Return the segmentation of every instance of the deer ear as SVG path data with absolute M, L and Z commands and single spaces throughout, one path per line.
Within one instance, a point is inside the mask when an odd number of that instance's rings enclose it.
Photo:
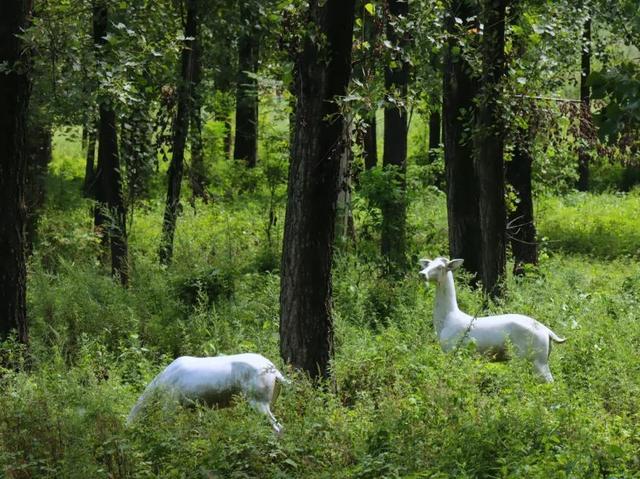
M 424 258 L 419 260 L 419 263 L 422 268 L 426 268 L 432 260 L 430 259 Z
M 462 259 L 452 259 L 454 260 L 450 260 L 447 264 L 447 270 L 450 271 L 454 271 L 456 270 L 463 264 L 464 260 Z

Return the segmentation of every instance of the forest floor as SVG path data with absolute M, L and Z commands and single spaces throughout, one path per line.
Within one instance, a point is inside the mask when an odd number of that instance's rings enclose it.
M 160 174 L 150 196 L 137 203 L 129 229 L 132 278 L 127 291 L 116 285 L 101 262 L 100 240 L 93 234 L 89 202 L 80 196 L 84 164 L 76 148 L 58 140 L 48 185 L 49 198 L 39 225 L 39 237 L 29 265 L 28 302 L 32 344 L 30 372 L 1 371 L 0 382 L 0 469 L 7 478 L 89 478 L 168 477 L 185 478 L 310 477 L 549 478 L 640 477 L 640 262 L 640 192 L 538 196 L 536 206 L 540 243 L 540 264 L 523 278 L 508 277 L 505 298 L 484 307 L 481 293 L 457 279 L 460 308 L 471 313 L 519 312 L 537 318 L 569 341 L 554 347 L 549 364 L 557 382 L 542 385 L 523 361 L 493 364 L 466 348 L 444 355 L 437 342 L 432 324 L 433 291 L 417 277 L 417 258 L 447 254 L 445 196 L 427 181 L 428 172 L 415 165 L 409 169 L 409 254 L 416 267 L 398 282 L 383 278 L 378 253 L 379 214 L 361 194 L 354 198 L 357 243 L 341 245 L 335 257 L 334 292 L 336 341 L 332 381 L 321 390 L 281 364 L 278 345 L 278 258 L 282 236 L 284 184 L 237 193 L 237 182 L 247 173 L 222 162 L 213 176 L 213 202 L 186 202 L 177 227 L 174 263 L 166 269 L 157 263 L 163 201 Z M 152 408 L 142 420 L 127 428 L 124 419 L 148 381 L 176 356 L 229 354 L 256 351 L 273 360 L 294 381 L 279 396 L 273 412 L 286 429 L 281 437 L 274 436 L 267 422 L 239 399 L 236 407 L 217 411 Z M 0 351 L 9 360 L 20 361 L 19 346 L 7 342 Z M 267 235 L 270 203 L 278 218 Z M 254 178 L 259 185 L 267 178 L 264 167 Z

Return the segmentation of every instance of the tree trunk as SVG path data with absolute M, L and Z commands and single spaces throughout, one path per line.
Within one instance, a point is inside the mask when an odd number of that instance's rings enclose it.
M 45 181 L 49 164 L 52 157 L 52 135 L 51 126 L 48 122 L 44 122 L 38 117 L 38 113 L 34 112 L 29 121 L 26 145 L 27 164 L 25 193 L 27 254 L 31 254 L 35 240 L 38 220 L 45 201 Z
M 96 205 L 94 222 L 97 230 L 102 230 L 110 244 L 112 269 L 112 275 L 120 280 L 123 286 L 127 286 L 129 277 L 128 264 L 128 252 L 126 228 L 126 211 L 123 200 L 117 137 L 116 115 L 108 101 L 99 105 L 98 134 L 98 159 L 95 177 L 95 193 Z M 106 44 L 106 39 L 108 24 L 108 16 L 107 1 L 99 0 L 93 4 L 93 18 L 94 42 L 97 48 L 96 58 L 100 58 L 102 54 L 101 50 Z
M 95 198 L 95 160 L 96 138 L 95 122 L 90 122 L 87 127 L 87 142 L 85 170 L 85 174 L 83 186 L 83 193 L 86 198 Z
M 297 87 L 296 128 L 290 164 L 281 272 L 280 315 L 280 348 L 283 359 L 315 378 L 328 376 L 333 341 L 331 307 L 331 270 L 339 176 L 340 158 L 346 147 L 343 134 L 344 122 L 335 99 L 345 95 L 351 70 L 351 51 L 354 16 L 354 0 L 328 0 L 319 5 L 319 0 L 309 2 L 308 23 L 316 26 L 327 42 L 322 42 L 307 36 L 297 61 Z
M 376 117 L 375 112 L 373 114 L 363 119 L 363 130 L 361 141 L 363 152 L 363 157 L 365 169 L 368 170 L 376 166 L 378 162 L 377 151 L 377 132 Z
M 199 41 L 195 41 L 193 55 L 193 90 L 192 94 L 193 100 L 193 104 L 191 109 L 190 130 L 191 159 L 190 178 L 190 182 L 193 195 L 202 199 L 206 202 L 208 198 L 206 189 L 208 182 L 204 160 L 204 151 L 202 137 L 202 120 L 201 116 L 202 104 L 202 96 L 199 90 L 201 78 L 201 59 L 202 53 L 201 46 Z
M 507 163 L 506 170 L 507 181 L 512 185 L 518 198 L 518 202 L 515 208 L 508 216 L 508 234 L 511 240 L 511 244 L 514 261 L 514 274 L 521 276 L 525 271 L 525 264 L 537 265 L 538 259 L 537 255 L 536 232 L 534 220 L 532 185 L 531 175 L 533 158 L 531 151 L 534 135 L 529 129 L 519 128 L 516 135 L 512 160 Z
M 538 261 L 532 187 L 532 169 L 533 157 L 532 150 L 538 128 L 537 115 L 535 111 L 531 112 L 531 106 L 525 103 L 523 108 L 516 110 L 514 114 L 527 120 L 527 127 L 516 126 L 512 134 L 513 138 L 513 152 L 511 161 L 506 164 L 505 172 L 507 181 L 513 188 L 517 197 L 517 202 L 514 210 L 509 212 L 508 217 L 507 235 L 510 240 L 514 262 L 513 275 L 521 276 L 525 274 L 525 264 L 536 265 Z M 523 58 L 526 53 L 527 44 L 526 39 L 520 37 L 513 41 L 512 50 L 515 59 Z M 512 25 L 519 25 L 523 18 L 524 5 L 518 5 L 510 9 L 510 14 Z
M 244 160 L 249 167 L 255 167 L 257 162 L 258 128 L 258 85 L 255 76 L 258 70 L 259 50 L 259 34 L 255 26 L 257 19 L 251 6 L 243 2 L 240 8 L 241 23 L 245 29 L 239 40 L 239 70 L 237 80 L 236 113 L 236 125 L 234 155 L 234 160 Z
M 15 329 L 18 341 L 28 344 L 27 318 L 26 314 L 25 195 L 26 156 L 25 151 L 28 106 L 30 93 L 30 81 L 27 71 L 29 63 L 22 40 L 18 37 L 27 26 L 32 1 L 15 0 L 1 3 L 0 12 L 0 63 L 11 70 L 0 74 L 0 172 L 0 245 L 0 340 L 5 340 Z
M 392 168 L 393 184 L 389 186 L 396 191 L 382 206 L 381 251 L 386 260 L 390 272 L 394 274 L 400 273 L 406 265 L 406 171 L 407 149 L 407 114 L 406 105 L 409 64 L 400 60 L 398 68 L 385 68 L 385 87 L 387 92 L 394 92 L 399 95 L 395 102 L 387 102 L 384 111 L 384 135 L 383 168 Z M 389 12 L 395 19 L 408 16 L 408 3 L 403 0 L 389 0 Z M 406 47 L 407 41 L 403 34 L 398 35 L 392 22 L 388 22 L 387 29 L 387 37 L 392 44 L 397 45 L 402 51 Z
M 484 35 L 481 42 L 482 70 L 481 90 L 476 127 L 477 152 L 476 169 L 479 186 L 479 206 L 481 230 L 481 249 L 482 253 L 481 276 L 484 291 L 493 296 L 500 294 L 500 283 L 504 276 L 506 264 L 506 208 L 504 196 L 504 128 L 500 104 L 502 94 L 501 85 L 505 71 L 504 40 L 506 0 L 485 0 L 483 10 Z
M 430 114 L 429 121 L 429 143 L 428 147 L 429 153 L 429 158 L 430 162 L 436 161 L 438 157 L 438 150 L 440 147 L 440 141 L 441 125 L 442 121 L 439 109 L 433 109 Z
M 370 14 L 362 7 L 358 6 L 358 9 L 362 11 L 362 19 L 364 26 L 364 38 L 372 47 L 368 53 L 360 52 L 363 56 L 361 61 L 362 67 L 356 69 L 360 81 L 367 83 L 375 81 L 375 74 L 379 59 L 376 56 L 374 46 L 378 40 L 380 33 L 380 26 L 374 21 L 374 17 Z M 378 161 L 377 142 L 377 133 L 376 104 L 374 103 L 370 111 L 365 114 L 362 120 L 362 129 L 360 133 L 359 143 L 362 148 L 365 171 L 377 166 Z
M 351 140 L 353 132 L 353 124 L 352 117 L 347 117 L 344 121 L 344 136 L 343 140 L 345 147 L 340 158 L 339 184 L 338 191 L 335 238 L 338 245 L 347 245 L 349 241 L 355 244 L 355 226 L 352 211 L 352 194 L 351 177 L 353 156 L 351 146 Z
M 469 133 L 473 124 L 474 101 L 478 88 L 477 80 L 474 76 L 470 65 L 465 61 L 462 47 L 456 39 L 457 30 L 454 18 L 462 18 L 464 23 L 461 28 L 465 32 L 477 27 L 476 20 L 467 20 L 477 17 L 477 11 L 473 3 L 468 0 L 455 0 L 452 4 L 445 18 L 445 26 L 448 38 L 444 51 L 443 94 L 443 129 L 445 153 L 445 169 L 447 184 L 447 203 L 449 246 L 451 258 L 462 258 L 466 269 L 477 277 L 480 271 L 481 263 L 480 244 L 481 240 L 478 204 L 478 187 L 473 159 L 474 155 L 472 139 Z
M 173 244 L 177 218 L 180 210 L 180 194 L 184 163 L 184 152 L 188 128 L 191 105 L 192 79 L 193 69 L 193 45 L 198 34 L 197 5 L 198 0 L 187 0 L 187 15 L 185 29 L 185 41 L 181 55 L 181 76 L 178 88 L 178 98 L 177 113 L 174 128 L 171 162 L 168 171 L 168 185 L 164 215 L 162 237 L 159 252 L 160 263 L 166 265 L 171 262 L 173 253 Z
M 583 143 L 588 141 L 588 132 L 591 121 L 590 98 L 590 87 L 587 82 L 591 68 L 590 62 L 591 56 L 591 18 L 585 21 L 582 36 L 581 68 L 580 89 L 580 130 Z M 587 191 L 589 186 L 589 152 L 586 145 L 579 148 L 578 157 L 578 172 L 579 176 L 576 188 L 580 191 Z

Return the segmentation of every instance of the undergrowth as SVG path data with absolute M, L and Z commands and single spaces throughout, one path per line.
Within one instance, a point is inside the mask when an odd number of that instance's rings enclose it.
M 29 265 L 28 301 L 32 340 L 28 373 L 7 369 L 0 373 L 0 469 L 7 478 L 181 478 L 312 477 L 547 478 L 640 477 L 640 325 L 636 316 L 640 300 L 640 267 L 631 257 L 637 254 L 637 193 L 549 197 L 538 201 L 538 225 L 544 239 L 540 265 L 523 278 L 509 277 L 503 300 L 485 305 L 480 293 L 457 278 L 460 309 L 472 313 L 520 312 L 535 317 L 569 340 L 554 347 L 549 364 L 557 382 L 541 385 L 524 362 L 491 363 L 465 348 L 448 355 L 441 352 L 432 327 L 433 290 L 418 280 L 416 267 L 394 282 L 384 279 L 377 255 L 376 207 L 355 196 L 358 243 L 342 247 L 336 254 L 334 278 L 335 346 L 332 379 L 319 389 L 281 363 L 278 351 L 278 247 L 267 247 L 265 206 L 271 200 L 278 220 L 271 234 L 280 239 L 284 214 L 283 195 L 260 191 L 217 195 L 214 202 L 185 207 L 178 224 L 173 265 L 165 269 L 156 262 L 163 202 L 151 199 L 137 205 L 130 233 L 132 275 L 130 288 L 124 290 L 111 280 L 100 260 L 99 240 L 91 233 L 90 204 L 79 196 L 79 177 L 62 173 L 60 158 L 51 170 L 52 198 L 41 219 L 39 239 Z M 123 421 L 145 385 L 176 356 L 228 354 L 257 351 L 272 359 L 294 382 L 280 394 L 273 412 L 286 429 L 281 437 L 274 437 L 267 422 L 239 398 L 235 407 L 222 410 L 156 408 L 130 428 Z M 425 172 L 416 164 L 410 169 L 409 254 L 412 259 L 446 253 L 445 196 L 423 180 Z M 1 347 L 4 358 L 20 358 L 18 345 L 8 342 Z

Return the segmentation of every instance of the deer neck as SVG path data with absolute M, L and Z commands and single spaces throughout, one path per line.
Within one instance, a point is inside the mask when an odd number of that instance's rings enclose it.
M 434 310 L 434 323 L 436 331 L 439 335 L 446 325 L 447 321 L 452 320 L 460 311 L 458 307 L 453 276 L 452 272 L 448 271 L 444 279 L 436 284 L 436 294 Z

